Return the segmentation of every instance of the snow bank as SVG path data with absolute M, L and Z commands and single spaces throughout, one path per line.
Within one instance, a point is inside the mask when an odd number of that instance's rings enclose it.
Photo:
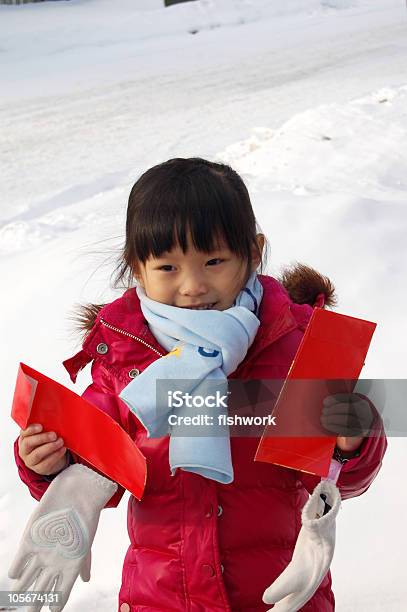
M 218 155 L 247 177 L 260 177 L 271 191 L 288 191 L 301 196 L 322 194 L 343 193 L 363 198 L 380 199 L 385 193 L 386 201 L 404 203 L 407 186 L 407 155 L 401 144 L 407 140 L 407 86 L 395 89 L 385 88 L 365 97 L 353 100 L 345 104 L 333 104 L 312 108 L 296 115 L 275 130 L 268 128 L 255 129 L 249 138 L 228 147 Z

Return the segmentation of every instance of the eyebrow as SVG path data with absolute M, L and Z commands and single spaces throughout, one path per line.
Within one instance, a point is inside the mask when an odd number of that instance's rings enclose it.
M 203 256 L 208 256 L 214 253 L 222 253 L 226 251 L 230 252 L 230 250 L 227 246 L 223 246 L 223 247 L 216 248 L 207 253 L 203 251 L 201 252 Z M 165 259 L 172 259 L 177 257 L 179 255 L 174 255 L 173 253 L 169 252 L 165 252 L 160 255 L 160 256 L 153 258 L 155 261 L 159 261 Z M 187 256 L 187 253 L 182 253 L 182 255 Z

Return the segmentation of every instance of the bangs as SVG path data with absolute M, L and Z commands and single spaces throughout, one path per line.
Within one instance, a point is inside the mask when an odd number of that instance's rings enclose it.
M 225 246 L 246 260 L 250 258 L 250 248 L 253 236 L 256 232 L 255 221 L 253 216 L 253 227 L 248 227 L 247 207 L 242 207 L 242 195 L 246 196 L 249 209 L 251 209 L 249 197 L 245 188 L 246 194 L 237 193 L 235 186 L 223 179 L 222 175 L 205 168 L 206 172 L 191 172 L 169 176 L 158 185 L 144 193 L 143 201 L 138 211 L 130 234 L 133 239 L 133 248 L 137 259 L 144 264 L 151 255 L 156 258 L 178 246 L 186 253 L 188 246 L 188 234 L 191 238 L 192 246 L 199 251 L 208 252 Z
M 155 166 L 144 172 L 134 185 L 129 196 L 126 221 L 126 241 L 116 269 L 116 283 L 126 280 L 127 286 L 131 286 L 135 268 L 139 262 L 143 264 L 151 257 L 157 258 L 179 246 L 185 254 L 189 246 L 207 254 L 218 249 L 226 248 L 246 262 L 248 271 L 252 260 L 252 247 L 257 248 L 262 267 L 262 253 L 258 249 L 256 240 L 257 226 L 248 191 L 242 179 L 230 166 L 196 157 L 192 158 L 175 158 Z

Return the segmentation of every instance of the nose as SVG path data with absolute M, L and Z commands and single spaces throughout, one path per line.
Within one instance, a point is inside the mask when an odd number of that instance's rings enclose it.
M 207 293 L 208 289 L 206 284 L 199 274 L 193 273 L 195 274 L 190 274 L 183 279 L 179 289 L 179 293 L 183 296 L 197 297 L 203 295 Z

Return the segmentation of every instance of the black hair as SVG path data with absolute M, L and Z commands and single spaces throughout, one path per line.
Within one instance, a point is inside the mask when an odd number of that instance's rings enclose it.
M 138 262 L 145 263 L 150 256 L 157 258 L 167 251 L 179 245 L 183 252 L 187 251 L 188 245 L 187 241 L 189 232 L 194 247 L 200 251 L 209 252 L 217 248 L 223 239 L 226 243 L 229 249 L 247 262 L 248 271 L 252 262 L 252 248 L 256 248 L 261 261 L 260 271 L 262 271 L 265 258 L 260 252 L 256 240 L 256 235 L 259 231 L 247 189 L 241 177 L 228 165 L 209 161 L 198 157 L 193 158 L 174 158 L 155 166 L 144 172 L 134 185 L 130 193 L 127 210 L 125 244 L 116 269 L 116 284 L 127 280 L 127 285 L 131 284 L 135 267 Z

